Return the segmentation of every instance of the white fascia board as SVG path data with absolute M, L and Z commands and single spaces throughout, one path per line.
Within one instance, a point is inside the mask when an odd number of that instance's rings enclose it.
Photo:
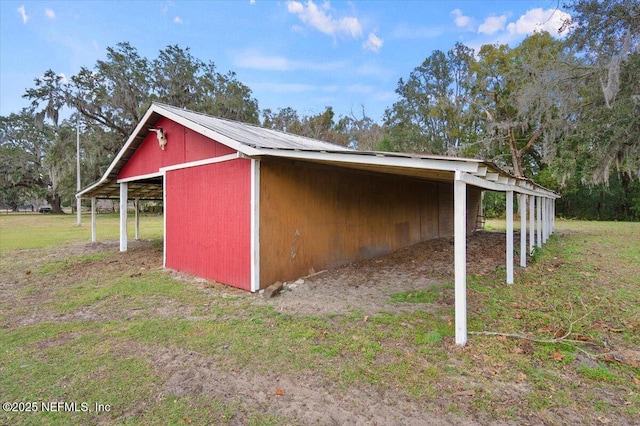
M 128 182 L 143 180 L 153 178 L 160 177 L 164 176 L 162 172 L 154 172 L 156 173 L 152 173 L 141 175 L 135 176 L 119 179 L 116 180 L 117 183 L 121 183 Z
M 458 180 L 462 180 L 468 184 L 478 187 L 489 190 L 501 192 L 514 191 L 520 193 L 524 193 L 530 195 L 536 195 L 540 196 L 541 194 L 519 187 L 516 185 L 510 185 L 507 183 L 498 182 L 487 180 L 471 174 L 465 173 L 461 173 Z
M 178 170 L 193 167 L 195 167 L 233 160 L 241 158 L 242 153 L 233 153 L 235 154 L 230 154 L 211 158 L 184 163 L 174 165 L 160 168 L 160 175 L 169 171 Z
M 411 157 L 394 157 L 382 155 L 378 156 L 364 155 L 357 152 L 346 151 L 343 153 L 334 153 L 311 151 L 258 150 L 261 155 L 276 157 L 281 157 L 294 159 L 322 161 L 349 164 L 354 164 L 384 166 L 417 169 L 433 170 L 454 172 L 458 170 L 465 172 L 476 173 L 481 164 L 477 162 L 466 162 L 462 160 L 445 160 L 427 159 Z
M 241 143 L 227 136 L 221 134 L 211 129 L 201 125 L 154 104 L 152 107 L 156 109 L 158 113 L 169 119 L 194 131 L 208 137 L 241 153 L 251 156 L 260 155 L 261 151 L 247 145 Z
M 154 105 L 152 104 L 129 137 L 125 143 L 111 163 L 103 175 L 96 183 L 87 188 L 76 195 L 77 198 L 82 198 L 83 194 L 91 190 L 105 182 L 115 166 L 119 161 L 135 139 L 135 137 L 143 128 L 149 118 L 154 112 L 158 112 Z
M 147 121 L 152 114 L 156 112 L 155 105 L 152 105 L 147 111 L 118 153 L 104 174 L 102 179 L 100 181 L 106 180 L 109 175 L 112 171 L 115 166 L 119 161 L 128 149 L 135 139 L 136 135 L 143 129 Z
M 488 167 L 484 166 L 480 166 L 475 174 L 477 176 L 483 177 L 486 176 L 488 171 Z
M 462 173 L 460 179 L 471 185 L 483 188 L 484 189 L 501 192 L 512 191 L 533 196 L 557 199 L 559 195 L 545 188 L 534 185 L 529 182 L 520 180 L 516 178 L 506 178 L 495 181 L 490 180 L 487 178 L 484 179 L 469 173 Z
M 486 180 L 491 181 L 497 181 L 499 176 L 499 173 L 495 172 L 490 172 L 486 174 Z
M 103 177 L 101 179 L 90 186 L 81 191 L 77 193 L 75 197 L 78 198 L 83 198 L 83 194 L 92 190 L 103 183 L 106 179 L 107 178 Z

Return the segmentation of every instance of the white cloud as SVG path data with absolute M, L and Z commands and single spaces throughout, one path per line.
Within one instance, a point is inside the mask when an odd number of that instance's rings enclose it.
M 26 24 L 29 18 L 29 17 L 26 13 L 26 11 L 24 5 L 21 5 L 17 10 L 21 16 L 24 25 L 25 24 Z
M 383 40 L 378 37 L 373 33 L 370 33 L 366 42 L 363 43 L 363 48 L 372 52 L 377 53 L 378 53 L 383 45 Z
M 172 21 L 177 24 L 182 24 L 183 22 L 183 21 L 179 16 L 175 16 L 174 20 Z
M 504 30 L 507 19 L 507 15 L 502 15 L 500 16 L 491 16 L 486 18 L 483 23 L 478 28 L 478 33 L 482 33 L 484 34 L 491 35 L 499 31 Z
M 325 34 L 333 36 L 340 35 L 346 35 L 354 38 L 362 36 L 362 27 L 359 21 L 356 17 L 350 17 L 334 18 L 331 13 L 329 1 L 324 1 L 322 10 L 311 0 L 307 0 L 306 6 L 300 2 L 296 1 L 288 1 L 287 6 L 288 12 L 297 15 L 300 20 L 305 24 Z
M 507 26 L 507 31 L 511 34 L 521 34 L 528 35 L 538 31 L 548 31 L 551 35 L 556 35 L 564 20 L 571 18 L 567 13 L 554 9 L 550 9 L 544 10 L 540 8 L 536 8 L 528 11 L 515 22 L 509 23 Z
M 467 28 L 470 24 L 472 19 L 468 16 L 463 15 L 461 10 L 459 8 L 455 8 L 451 13 L 454 17 L 454 21 L 455 25 L 459 28 Z
M 303 70 L 326 71 L 332 71 L 345 67 L 344 62 L 337 61 L 323 62 L 302 61 L 292 60 L 282 56 L 268 56 L 253 52 L 245 52 L 237 56 L 234 61 L 234 65 L 245 68 L 254 69 L 274 71 L 290 71 Z
M 47 18 L 51 19 L 55 19 L 56 16 L 54 11 L 51 9 L 47 8 L 46 10 L 45 8 L 45 14 Z

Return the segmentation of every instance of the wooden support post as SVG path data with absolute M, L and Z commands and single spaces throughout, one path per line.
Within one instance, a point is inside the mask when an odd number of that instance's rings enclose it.
M 513 260 L 514 252 L 513 229 L 513 191 L 507 191 L 506 194 L 506 280 L 507 284 L 513 284 L 514 280 L 514 270 L 513 272 L 514 264 L 514 258 Z
M 127 214 L 128 192 L 128 185 L 125 181 L 120 184 L 120 251 L 122 252 L 127 251 L 128 240 L 127 239 Z
M 139 203 L 140 199 L 136 198 L 134 201 L 135 209 L 135 240 L 139 240 Z
M 456 170 L 454 184 L 454 259 L 455 281 L 455 341 L 457 345 L 465 346 L 467 340 L 466 270 L 466 183 L 461 180 L 463 172 Z
M 535 235 L 535 212 L 536 196 L 530 196 L 529 203 L 529 254 L 533 254 L 534 249 Z
M 519 199 L 519 203 L 521 220 L 520 243 L 520 266 L 524 268 L 527 262 L 527 222 L 527 200 L 528 196 L 525 194 L 520 194 Z
M 536 244 L 538 248 L 542 247 L 542 212 L 541 203 L 542 197 L 536 197 L 536 207 L 537 225 L 536 229 L 537 233 Z
M 91 201 L 91 241 L 96 243 L 97 239 L 97 225 L 96 220 L 97 222 L 96 205 L 96 198 L 92 196 Z

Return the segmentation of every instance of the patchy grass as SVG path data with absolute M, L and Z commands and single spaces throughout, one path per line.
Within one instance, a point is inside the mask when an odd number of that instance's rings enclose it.
M 421 290 L 407 291 L 393 294 L 391 297 L 390 303 L 398 302 L 413 303 L 433 303 L 445 297 L 445 290 L 450 290 L 453 288 L 450 284 L 446 286 L 440 287 L 436 286 Z
M 460 348 L 453 343 L 453 307 L 445 301 L 453 285 L 395 294 L 390 303 L 421 303 L 426 307 L 409 313 L 365 315 L 355 310 L 348 314 L 304 315 L 285 313 L 253 295 L 159 269 L 162 244 L 146 244 L 122 254 L 108 247 L 85 253 L 75 241 L 88 241 L 87 229 L 74 228 L 75 218 L 35 215 L 0 217 L 0 269 L 0 387 L 4 401 L 55 401 L 89 403 L 88 412 L 0 413 L 1 424 L 245 424 L 264 425 L 345 422 L 356 418 L 362 422 L 397 423 L 418 422 L 428 414 L 433 421 L 499 423 L 526 421 L 536 424 L 632 424 L 640 415 L 640 223 L 557 222 L 557 232 L 524 271 L 517 268 L 515 285 L 504 285 L 504 269 L 468 278 L 469 331 L 495 334 L 470 336 L 468 345 Z M 117 217 L 99 217 L 99 228 L 113 219 L 117 239 Z M 22 238 L 48 229 L 48 236 Z M 95 403 L 109 406 L 109 411 L 95 411 Z M 161 219 L 143 218 L 156 225 L 161 232 Z M 489 222 L 494 229 L 500 229 L 500 222 Z M 148 228 L 146 235 L 162 236 Z

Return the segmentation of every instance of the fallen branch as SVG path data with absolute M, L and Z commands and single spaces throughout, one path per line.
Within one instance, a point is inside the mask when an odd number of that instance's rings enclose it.
M 602 299 L 595 305 L 590 310 L 580 297 L 580 302 L 585 309 L 585 313 L 583 315 L 569 323 L 568 329 L 562 336 L 551 339 L 540 339 L 514 333 L 508 333 L 488 331 L 468 332 L 468 334 L 476 335 L 497 336 L 508 338 L 512 338 L 530 341 L 535 343 L 548 344 L 564 344 L 572 347 L 591 358 L 597 358 L 617 353 L 615 351 L 599 354 L 593 354 L 578 346 L 575 344 L 583 344 L 583 341 L 571 339 L 568 338 L 573 331 L 574 325 L 588 316 L 602 303 Z M 570 311 L 568 319 L 574 316 L 574 310 L 571 301 L 568 301 Z
M 559 338 L 549 339 L 538 339 L 523 335 L 512 333 L 507 333 L 487 331 L 479 331 L 477 332 L 469 331 L 468 334 L 475 335 L 498 336 L 509 338 L 512 338 L 530 341 L 535 343 L 550 344 L 564 344 L 572 347 L 576 349 L 591 358 L 597 359 L 598 358 L 610 355 L 614 355 L 619 351 L 614 351 L 598 354 L 591 353 L 582 348 L 570 343 L 585 343 L 578 340 L 566 339 L 564 336 Z

